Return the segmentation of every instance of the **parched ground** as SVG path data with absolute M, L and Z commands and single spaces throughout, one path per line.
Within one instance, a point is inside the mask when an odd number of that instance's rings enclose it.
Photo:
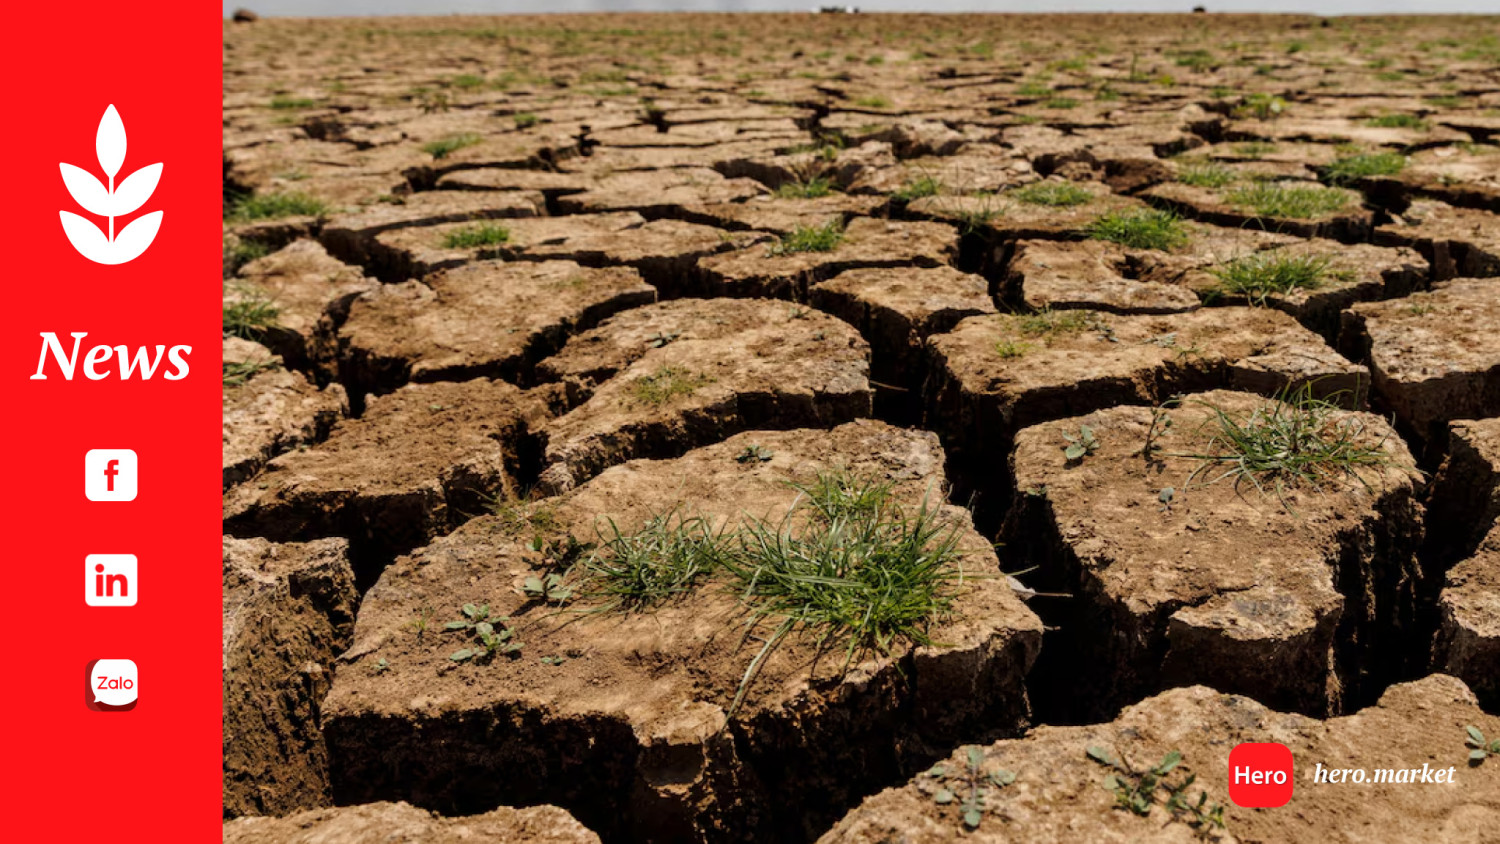
M 224 171 L 225 841 L 933 842 L 959 840 L 1492 841 L 1500 831 L 1500 20 L 1476 17 L 696 15 L 268 19 L 225 25 Z M 1228 800 L 1226 758 L 1242 740 L 1286 743 L 1298 766 L 1289 807 L 1246 810 Z M 1361 787 L 1307 782 L 1315 767 L 1454 769 L 1452 784 Z

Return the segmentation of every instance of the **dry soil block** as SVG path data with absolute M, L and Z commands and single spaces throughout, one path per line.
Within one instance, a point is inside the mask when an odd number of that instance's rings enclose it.
M 225 498 L 225 532 L 237 536 L 261 536 L 280 541 L 339 535 L 351 539 L 362 579 L 372 576 L 367 561 L 385 559 L 421 545 L 485 508 L 486 498 L 514 492 L 530 426 L 542 415 L 541 403 L 508 383 L 478 379 L 466 382 L 412 385 L 372 400 L 361 418 L 343 420 L 323 444 L 272 459 L 257 481 L 234 488 Z
M 550 490 L 564 491 L 607 467 L 633 458 L 674 456 L 745 430 L 761 428 L 828 427 L 871 414 L 872 394 L 868 380 L 869 346 L 850 325 L 817 311 L 776 300 L 682 300 L 632 311 L 569 343 L 547 371 L 570 380 L 571 393 L 587 400 L 547 425 L 542 485 Z
M 1195 805 L 1201 790 L 1208 793 L 1207 803 L 1224 805 L 1227 830 L 1207 840 L 1300 842 L 1355 841 L 1487 841 L 1500 821 L 1500 765 L 1466 766 L 1462 744 L 1465 725 L 1477 725 L 1489 736 L 1500 730 L 1500 720 L 1480 712 L 1471 693 L 1452 677 L 1437 675 L 1390 688 L 1375 705 L 1354 715 L 1322 721 L 1272 710 L 1250 699 L 1200 686 L 1173 690 L 1131 706 L 1112 723 L 1077 727 L 1041 727 L 1023 739 L 1001 741 L 981 749 L 984 771 L 1008 770 L 1017 776 L 1007 788 L 986 788 L 986 808 L 977 831 L 965 834 L 959 800 L 939 805 L 933 797 L 944 782 L 927 774 L 870 798 L 821 839 L 819 844 L 937 844 L 959 840 L 982 842 L 1136 841 L 1189 842 L 1205 840 L 1184 820 L 1158 805 L 1144 818 L 1116 807 L 1114 792 L 1102 786 L 1109 771 L 1088 757 L 1088 749 L 1096 746 L 1141 768 L 1157 764 L 1170 751 L 1180 752 L 1183 760 L 1168 780 L 1179 784 L 1190 771 L 1198 776 L 1186 795 Z M 1291 749 L 1295 774 L 1293 803 L 1282 809 L 1246 810 L 1230 803 L 1226 782 L 1230 751 L 1242 742 L 1277 742 Z M 1308 779 L 1321 765 L 1324 770 L 1362 768 L 1371 779 L 1379 769 L 1402 772 L 1398 782 L 1313 784 Z M 946 771 L 965 771 L 969 756 L 966 748 L 944 763 Z M 1442 771 L 1443 784 L 1410 782 L 1413 767 L 1417 776 Z
M 387 844 L 473 844 L 477 842 L 503 842 L 507 844 L 598 844 L 599 838 L 572 818 L 567 812 L 552 806 L 535 806 L 519 809 L 504 806 L 479 815 L 459 818 L 445 818 L 404 803 L 377 803 L 310 811 L 284 818 L 244 818 L 224 824 L 223 844 L 366 844 L 377 841 Z
M 844 271 L 857 268 L 936 267 L 950 264 L 957 256 L 958 235 L 955 229 L 945 224 L 922 222 L 902 222 L 862 217 L 849 222 L 837 244 L 828 251 L 778 253 L 776 244 L 754 245 L 749 248 L 702 259 L 699 264 L 701 294 L 710 296 L 777 297 L 805 301 L 810 287 Z
M 843 641 L 821 650 L 808 633 L 794 632 L 765 659 L 739 711 L 728 714 L 736 691 L 770 630 L 749 622 L 733 591 L 714 574 L 689 594 L 651 610 L 626 612 L 580 597 L 576 612 L 530 599 L 518 587 L 550 557 L 530 550 L 533 536 L 596 541 L 611 520 L 628 535 L 659 514 L 690 513 L 730 531 L 752 516 L 780 523 L 800 494 L 788 482 L 811 483 L 828 471 L 887 481 L 904 507 L 939 506 L 958 531 L 964 572 L 997 574 L 997 560 L 960 510 L 943 506 L 942 454 L 934 436 L 864 420 L 830 430 L 755 431 L 668 461 L 635 461 L 612 468 L 562 498 L 537 504 L 528 517 L 483 516 L 388 568 L 363 603 L 353 644 L 326 705 L 337 802 L 402 799 L 443 812 L 468 813 L 507 803 L 558 802 L 607 839 L 651 841 L 805 840 L 817 834 L 863 794 L 908 775 L 965 734 L 1014 733 L 1028 716 L 1023 679 L 1040 643 L 1040 624 L 1000 577 L 967 578 L 957 589 L 951 615 L 932 623 L 932 646 L 911 648 L 898 641 L 890 657 L 858 654 L 846 671 Z M 473 633 L 443 633 L 443 625 L 468 603 L 487 603 L 491 615 L 508 617 L 523 650 L 486 664 L 456 663 L 449 658 Z M 752 444 L 762 449 L 756 459 L 740 460 Z M 412 623 L 426 614 L 431 618 L 423 634 Z
M 965 317 L 997 313 L 984 278 L 945 267 L 927 268 L 860 269 L 847 271 L 811 289 L 812 305 L 856 327 L 871 345 L 872 378 L 877 390 L 877 402 L 894 406 L 919 406 L 921 379 L 925 370 L 923 349 L 927 336 L 948 331 Z
M 1414 203 L 1394 222 L 1376 228 L 1375 242 L 1416 248 L 1431 262 L 1434 281 L 1460 277 L 1500 277 L 1500 216 L 1480 210 L 1452 207 L 1440 202 L 1420 201 Z
M 1441 440 L 1444 424 L 1450 420 L 1500 416 L 1500 331 L 1500 286 L 1489 280 L 1455 279 L 1405 298 L 1373 303 L 1358 303 L 1344 313 L 1339 344 L 1351 359 L 1368 361 L 1374 389 L 1386 407 L 1422 441 Z
M 371 245 L 375 237 L 383 232 L 409 227 L 431 226 L 443 223 L 536 216 L 545 212 L 545 201 L 541 193 L 534 191 L 499 192 L 457 191 L 431 191 L 411 194 L 392 204 L 380 203 L 353 213 L 333 218 L 322 229 L 321 240 L 333 255 L 343 260 L 366 266 L 372 264 Z M 390 282 L 400 279 L 386 278 Z
M 728 179 L 710 168 L 684 167 L 671 169 L 624 171 L 597 178 L 591 190 L 559 197 L 557 204 L 563 213 L 572 214 L 620 211 L 636 211 L 649 219 L 672 218 L 682 219 L 693 215 L 688 209 L 719 202 L 737 202 L 767 193 L 765 186 L 749 178 Z
M 350 303 L 355 297 L 378 287 L 378 282 L 365 276 L 361 270 L 334 259 L 314 240 L 298 240 L 277 252 L 252 262 L 240 270 L 237 282 L 229 285 L 225 301 L 233 301 L 248 295 L 267 299 L 276 310 L 274 322 L 259 339 L 295 370 L 312 370 L 322 384 L 336 376 L 336 343 L 333 334 L 347 316 Z
M 1338 210 L 1317 212 L 1305 217 L 1260 213 L 1254 207 L 1234 202 L 1234 191 L 1244 186 L 1219 190 L 1173 182 L 1153 186 L 1141 194 L 1149 201 L 1200 221 L 1226 227 L 1254 227 L 1269 231 L 1301 237 L 1319 237 L 1355 243 L 1368 241 L 1371 237 L 1374 214 L 1361 206 L 1362 197 L 1357 192 L 1298 181 L 1272 183 L 1291 189 L 1334 192 L 1344 197 L 1344 207 Z
M 929 373 L 924 389 L 928 426 L 941 433 L 962 485 L 977 484 L 1000 505 L 1007 494 L 1005 461 L 1014 432 L 1029 425 L 1118 404 L 1158 404 L 1178 393 L 1225 387 L 1269 394 L 1291 385 L 1313 382 L 1315 390 L 1349 400 L 1368 379 L 1364 369 L 1348 362 L 1288 315 L 1267 309 L 1223 308 L 1160 316 L 1121 316 L 1084 311 L 1055 311 L 1048 315 L 999 314 L 965 319 L 951 332 L 931 337 L 928 346 Z
M 1433 657 L 1433 668 L 1462 678 L 1470 685 L 1484 707 L 1491 712 L 1500 712 L 1500 524 L 1496 524 L 1488 533 L 1473 556 L 1460 562 L 1448 571 L 1446 583 L 1438 602 L 1439 622 Z
M 336 384 L 320 391 L 302 375 L 284 368 L 281 359 L 259 344 L 237 338 L 224 338 L 223 359 L 226 368 L 222 401 L 223 451 L 223 485 L 225 489 L 256 474 L 268 460 L 286 451 L 321 441 L 348 409 L 344 389 Z
M 223 541 L 224 816 L 281 814 L 329 804 L 328 761 L 320 724 L 322 703 L 331 682 L 333 658 L 349 646 L 358 598 L 344 540 L 326 539 L 304 544 L 273 544 L 261 539 L 240 540 L 227 537 Z
M 677 295 L 689 287 L 698 259 L 769 238 L 763 233 L 730 234 L 712 227 L 670 219 L 648 221 L 635 212 L 533 218 L 509 221 L 503 226 L 505 236 L 502 242 L 467 247 L 451 245 L 476 230 L 474 223 L 453 223 L 430 227 L 401 229 L 377 235 L 372 252 L 387 275 L 415 278 L 477 260 L 495 258 L 514 260 L 568 260 L 587 266 L 630 266 L 666 295 Z
M 654 302 L 657 294 L 634 270 L 621 267 L 588 269 L 570 261 L 522 262 L 484 261 L 443 271 L 422 281 L 388 285 L 355 301 L 340 337 L 344 383 L 359 392 L 384 392 L 408 381 L 453 381 L 481 376 L 523 381 L 537 361 L 560 348 L 572 332 L 589 328 L 618 311 Z
M 1420 657 L 1414 620 L 1421 577 L 1414 558 L 1421 531 L 1414 461 L 1387 423 L 1372 414 L 1335 410 L 1314 423 L 1330 438 L 1344 438 L 1389 460 L 1352 476 L 1333 466 L 1319 488 L 1266 476 L 1218 478 L 1231 466 L 1184 455 L 1233 457 L 1215 414 L 1220 410 L 1246 428 L 1268 413 L 1296 411 L 1247 393 L 1217 391 L 1189 396 L 1162 417 L 1148 407 L 1119 407 L 1027 428 L 1017 436 L 1013 462 L 1015 502 L 1003 535 L 1018 561 L 1038 568 L 1037 582 L 1071 597 L 1056 602 L 1058 635 L 1049 639 L 1043 661 L 1050 698 L 1070 717 L 1107 717 L 1122 705 L 1166 687 L 1201 683 L 1307 713 L 1328 714 L 1366 700 Z M 1097 446 L 1079 460 L 1068 460 L 1063 448 L 1089 428 Z

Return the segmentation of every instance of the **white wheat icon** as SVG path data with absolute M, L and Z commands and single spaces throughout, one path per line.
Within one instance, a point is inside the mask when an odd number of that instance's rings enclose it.
M 116 187 L 115 178 L 125 159 L 127 140 L 124 127 L 116 108 L 111 103 L 101 119 L 96 136 L 96 151 L 99 163 L 108 180 L 108 187 L 88 171 L 66 163 L 60 163 L 62 178 L 73 199 L 89 213 L 108 218 L 108 235 L 84 217 L 65 211 L 59 212 L 62 225 L 70 242 L 86 258 L 100 264 L 113 265 L 126 263 L 141 255 L 152 244 L 161 224 L 163 212 L 157 211 L 143 215 L 129 223 L 117 236 L 115 232 L 115 218 L 133 213 L 151 197 L 160 179 L 164 164 L 157 163 L 140 169 L 128 176 Z

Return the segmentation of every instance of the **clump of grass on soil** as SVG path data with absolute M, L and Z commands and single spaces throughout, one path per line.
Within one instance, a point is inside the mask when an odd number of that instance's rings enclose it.
M 1228 194 L 1225 199 L 1232 205 L 1250 207 L 1258 216 L 1298 219 L 1309 219 L 1337 212 L 1344 209 L 1350 201 L 1349 195 L 1340 189 L 1309 186 L 1305 187 L 1279 183 L 1264 182 L 1238 188 Z
M 943 186 L 940 180 L 934 177 L 924 175 L 911 180 L 892 194 L 892 198 L 905 202 L 909 202 L 916 199 L 936 195 L 942 192 Z
M 661 406 L 680 396 L 690 395 L 701 387 L 714 381 L 711 377 L 693 373 L 683 368 L 671 366 L 662 366 L 650 374 L 637 379 L 629 385 L 628 390 L 631 397 L 640 403 L 652 406 Z
M 471 133 L 465 133 L 429 142 L 421 148 L 437 160 L 443 159 L 455 151 L 481 143 L 482 139 L 479 135 Z
M 1030 338 L 1080 333 L 1094 326 L 1095 320 L 1093 312 L 1085 310 L 1055 310 L 1045 307 L 1040 310 L 1022 317 L 1018 326 L 1021 333 Z
M 819 198 L 831 195 L 835 191 L 832 183 L 827 177 L 816 177 L 801 181 L 786 182 L 777 188 L 775 195 L 782 198 Z
M 842 220 L 835 218 L 820 226 L 797 226 L 789 233 L 781 237 L 780 241 L 769 249 L 771 255 L 780 255 L 805 252 L 826 252 L 834 250 L 842 241 L 844 234 Z
M 256 361 L 225 362 L 222 367 L 222 382 L 225 387 L 234 387 L 243 385 L 260 372 L 268 371 L 280 368 L 274 360 Z
M 1263 306 L 1272 295 L 1286 295 L 1296 290 L 1315 290 L 1325 283 L 1331 262 L 1328 257 L 1313 255 L 1283 255 L 1276 251 L 1256 253 L 1229 261 L 1209 271 L 1220 280 L 1210 293 L 1210 298 L 1220 295 L 1246 297 L 1252 304 Z
M 1305 486 L 1315 489 L 1332 480 L 1354 478 L 1368 488 L 1361 471 L 1387 467 L 1393 461 L 1382 440 L 1371 442 L 1360 419 L 1343 412 L 1336 403 L 1314 397 L 1312 383 L 1284 389 L 1275 398 L 1247 414 L 1235 414 L 1213 405 L 1205 405 L 1213 414 L 1212 423 L 1217 429 L 1202 453 L 1172 455 L 1199 461 L 1186 482 L 1189 486 L 1200 480 L 1204 486 L 1231 480 L 1237 488 L 1248 481 L 1261 495 L 1272 489 L 1284 505 L 1287 486 Z
M 269 106 L 274 110 L 298 110 L 312 108 L 317 104 L 313 99 L 293 97 L 280 95 L 273 98 Z
M 1215 189 L 1223 187 L 1234 181 L 1236 177 L 1235 172 L 1223 164 L 1211 162 L 1199 162 L 1181 166 L 1176 176 L 1176 181 L 1188 185 Z
M 928 631 L 932 621 L 949 613 L 964 576 L 959 566 L 958 528 L 925 502 L 913 511 L 893 499 L 891 485 L 841 473 L 821 475 L 814 484 L 797 487 L 803 499 L 779 524 L 751 519 L 740 532 L 736 549 L 726 557 L 724 567 L 755 620 L 772 620 L 776 626 L 746 672 L 729 712 L 736 711 L 765 658 L 785 637 L 798 630 L 810 633 L 820 648 L 834 642 L 844 643 L 846 668 L 862 651 L 888 655 L 899 642 L 920 646 L 932 644 Z
M 232 288 L 232 300 L 223 304 L 223 335 L 253 340 L 258 339 L 268 329 L 275 326 L 279 310 L 273 301 L 258 289 L 244 285 Z
M 599 610 L 645 611 L 659 606 L 689 591 L 718 568 L 728 548 L 729 535 L 702 517 L 683 515 L 678 509 L 650 517 L 639 530 L 629 534 L 623 533 L 613 519 L 596 527 L 598 541 L 592 553 L 580 562 L 580 597 L 600 603 Z
M 486 223 L 461 228 L 449 232 L 444 239 L 445 248 L 466 249 L 506 243 L 509 239 L 509 231 L 504 226 Z
M 1153 209 L 1110 212 L 1099 217 L 1087 227 L 1086 232 L 1090 238 L 1118 243 L 1131 248 L 1168 251 L 1186 245 L 1189 236 L 1186 227 L 1178 216 L 1168 211 Z
M 224 241 L 223 254 L 223 277 L 227 279 L 232 277 L 248 264 L 269 254 L 269 248 L 261 242 L 240 240 L 235 238 L 226 237 Z
M 1401 128 L 1423 130 L 1430 128 L 1428 122 L 1415 115 L 1403 113 L 1391 113 L 1370 118 L 1365 121 L 1365 125 L 1376 128 Z
M 1081 186 L 1069 182 L 1059 181 L 1044 181 L 1035 183 L 1010 191 L 1009 195 L 1022 203 L 1052 207 L 1071 207 L 1089 203 L 1095 198 L 1092 192 Z
M 1349 185 L 1362 178 L 1394 175 L 1400 173 L 1406 166 L 1406 157 L 1398 153 L 1357 154 L 1339 158 L 1323 170 L 1323 178 L 1327 183 L 1338 186 Z
M 293 216 L 323 216 L 330 210 L 321 200 L 299 193 L 271 193 L 269 194 L 246 194 L 233 201 L 229 210 L 228 219 L 233 222 L 244 222 Z

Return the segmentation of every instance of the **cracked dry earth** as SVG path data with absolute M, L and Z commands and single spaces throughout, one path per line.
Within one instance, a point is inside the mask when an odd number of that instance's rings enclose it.
M 1465 727 L 1500 738 L 1500 54 L 1494 20 L 1190 16 L 894 16 L 825 14 L 274 20 L 225 25 L 224 772 L 226 842 L 934 842 L 954 840 L 1495 841 L 1500 834 L 1500 758 L 1471 759 Z M 1286 809 L 1244 809 L 1227 798 L 1227 752 L 1241 741 L 1286 743 L 1297 762 L 1297 793 Z M 1308 784 L 1312 766 L 1458 768 L 1453 785 Z M 1129 810 L 1138 772 L 1175 752 L 1181 768 Z M 861 580 L 893 559 L 926 561 L 919 579 Z M 819 578 L 778 582 L 778 564 L 836 560 Z M 882 595 L 904 624 L 859 626 Z M 844 596 L 842 624 L 807 614 L 827 596 Z M 776 604 L 773 581 L 803 590 Z

